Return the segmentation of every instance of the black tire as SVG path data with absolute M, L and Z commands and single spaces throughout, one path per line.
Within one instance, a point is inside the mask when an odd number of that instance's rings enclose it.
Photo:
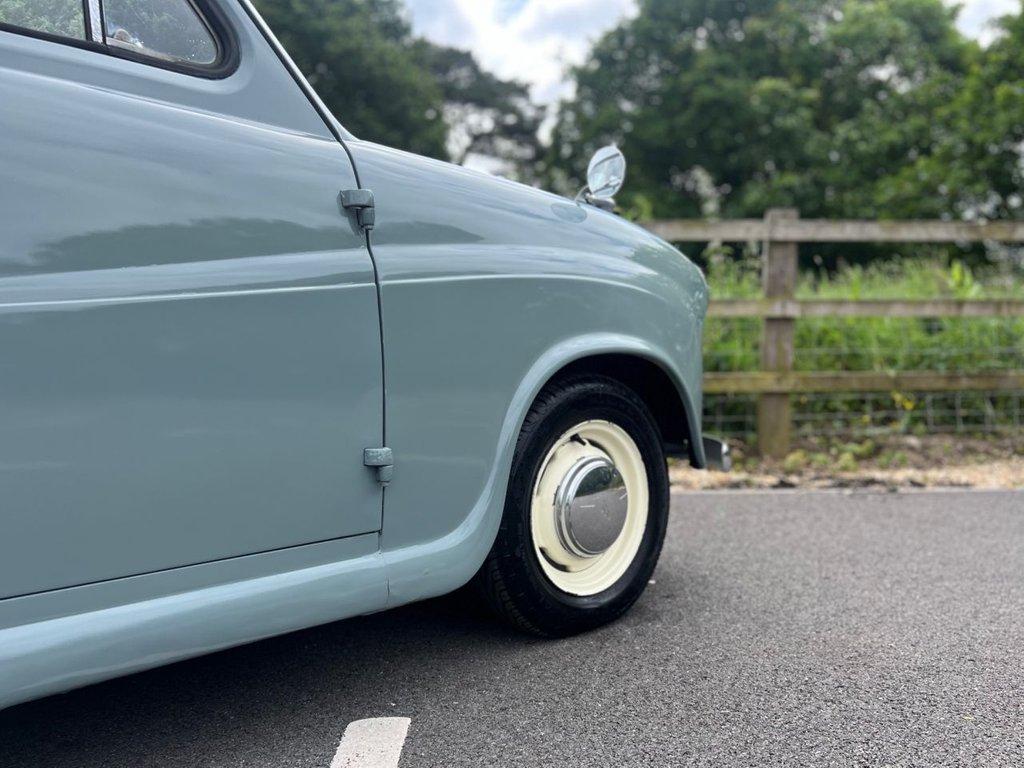
M 635 603 L 647 586 L 660 556 L 668 521 L 670 488 L 666 460 L 659 429 L 648 407 L 632 390 L 611 378 L 584 375 L 555 382 L 541 392 L 526 418 L 515 450 L 502 522 L 494 545 L 474 582 L 477 589 L 498 616 L 520 630 L 546 637 L 563 637 L 592 629 L 617 619 Z M 637 554 L 622 577 L 607 590 L 591 596 L 577 596 L 558 589 L 543 572 L 533 546 L 530 527 L 530 502 L 540 465 L 557 440 L 576 425 L 595 419 L 610 421 L 626 431 L 641 452 L 647 472 L 650 504 L 646 528 Z

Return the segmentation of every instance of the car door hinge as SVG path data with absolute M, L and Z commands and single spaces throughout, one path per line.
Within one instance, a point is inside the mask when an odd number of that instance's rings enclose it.
M 387 486 L 393 478 L 394 474 L 394 462 L 392 449 L 388 448 L 368 448 L 364 450 L 364 466 L 376 469 L 378 482 L 383 486 Z
M 359 227 L 365 231 L 373 230 L 375 223 L 375 202 L 373 192 L 365 189 L 343 190 L 340 195 L 341 206 L 344 210 L 354 212 Z

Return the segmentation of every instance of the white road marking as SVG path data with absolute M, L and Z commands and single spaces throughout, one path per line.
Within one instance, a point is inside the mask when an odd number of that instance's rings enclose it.
M 411 721 L 409 718 L 395 717 L 397 718 L 377 718 L 355 721 L 349 724 L 345 731 L 330 768 L 397 768 Z

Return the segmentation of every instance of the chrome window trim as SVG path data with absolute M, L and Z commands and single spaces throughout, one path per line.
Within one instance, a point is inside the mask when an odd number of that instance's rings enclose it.
M 94 42 L 103 44 L 105 42 L 105 38 L 102 21 L 102 10 L 100 0 L 87 0 L 88 29 L 87 30 L 88 39 Z

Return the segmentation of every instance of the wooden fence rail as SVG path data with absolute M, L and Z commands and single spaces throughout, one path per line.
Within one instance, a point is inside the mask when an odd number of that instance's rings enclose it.
M 646 228 L 664 238 L 676 242 L 720 242 L 773 241 L 796 243 L 870 243 L 893 242 L 919 243 L 968 242 L 985 242 L 1024 243 L 1024 221 L 1016 222 L 880 221 L 801 220 L 788 208 L 769 212 L 764 219 L 733 220 L 716 222 L 693 220 L 664 220 L 645 223 Z M 786 210 L 790 217 L 774 216 L 781 210 Z
M 760 372 L 708 373 L 705 378 L 706 394 L 758 394 L 757 419 L 758 444 L 763 455 L 784 458 L 790 450 L 792 425 L 791 395 L 795 393 L 901 391 L 913 392 L 1002 391 L 1024 390 L 1024 371 L 990 371 L 973 373 L 857 371 L 831 372 L 793 372 L 795 321 L 802 318 L 869 317 L 929 318 L 1024 317 L 1024 300 L 796 300 L 798 243 L 941 242 L 989 242 L 1024 243 L 1024 222 L 870 221 L 840 221 L 800 220 L 797 210 L 772 209 L 763 220 L 701 221 L 652 221 L 645 226 L 666 239 L 678 242 L 729 242 L 760 241 L 763 245 L 763 299 L 711 301 L 709 317 L 764 319 Z
M 915 300 L 855 300 L 835 299 L 813 300 L 769 300 L 765 299 L 737 300 L 714 300 L 709 308 L 708 316 L 724 318 L 786 318 L 881 317 L 916 318 L 956 317 L 1024 317 L 1024 300 L 949 300 L 937 299 Z
M 916 392 L 1005 391 L 1024 390 L 1024 371 L 1009 370 L 972 373 L 942 373 L 926 371 L 896 372 L 854 371 L 826 372 L 746 372 L 705 374 L 704 391 L 710 394 L 794 394 L 831 392 L 854 393 L 888 391 Z

